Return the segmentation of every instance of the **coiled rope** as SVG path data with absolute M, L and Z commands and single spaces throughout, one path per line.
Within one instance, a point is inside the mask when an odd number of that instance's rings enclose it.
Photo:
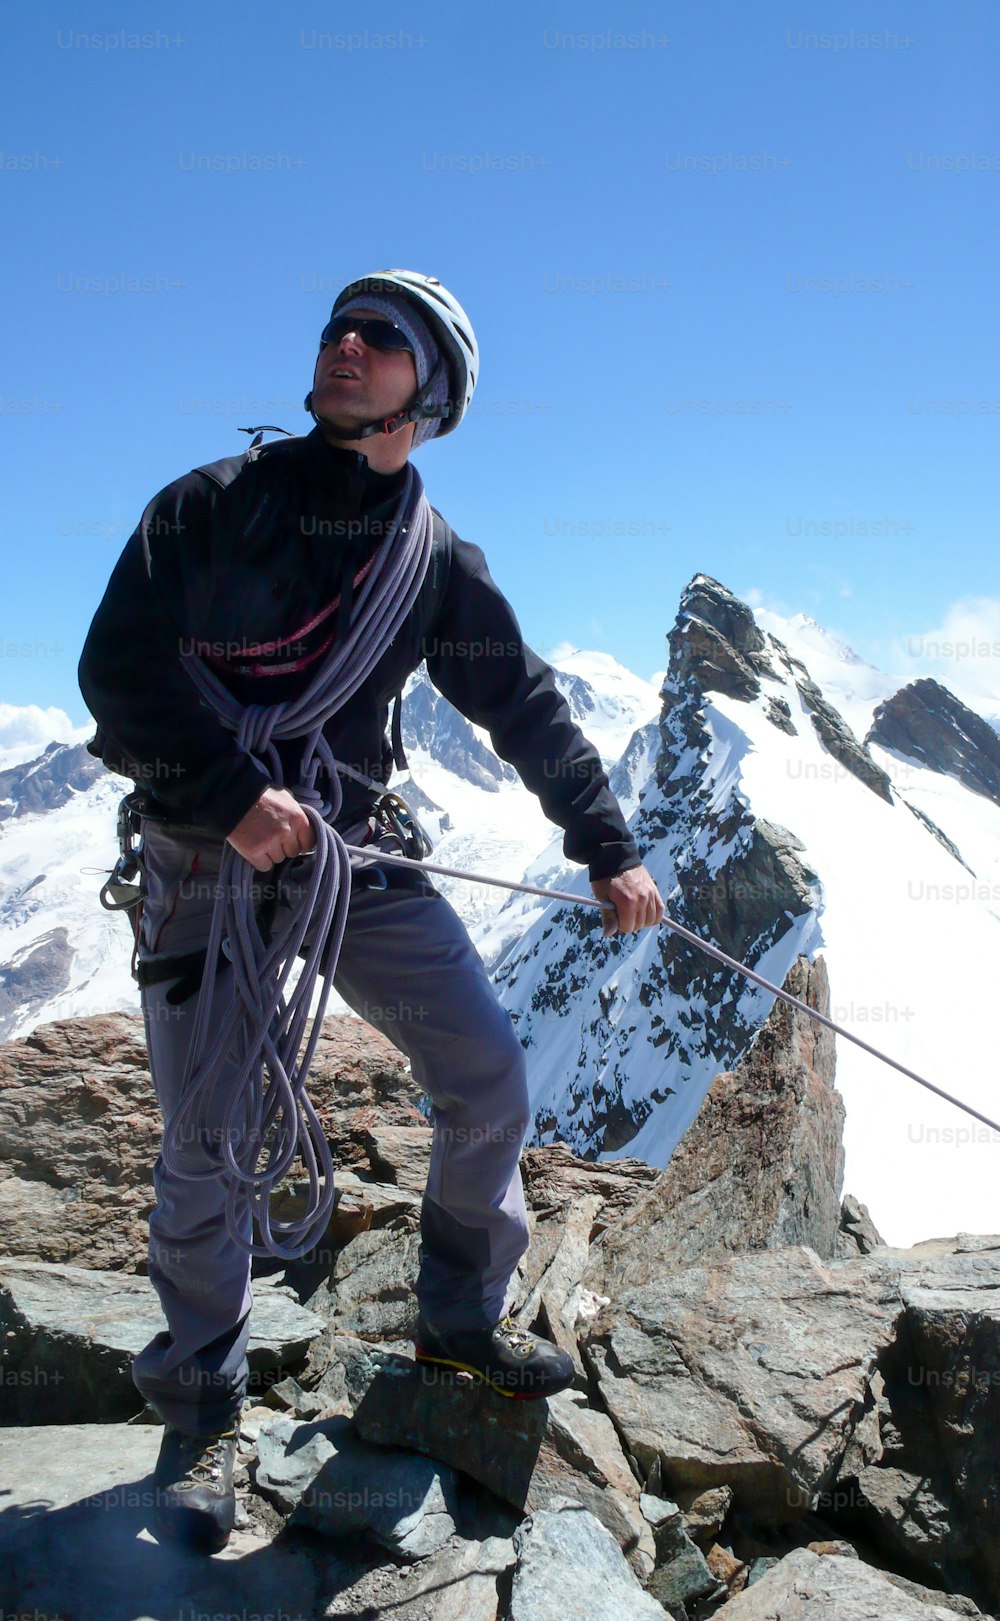
M 334 1204 L 333 1167 L 325 1134 L 304 1086 L 319 1034 L 346 926 L 351 886 L 351 860 L 341 835 L 331 825 L 343 800 L 338 763 L 322 733 L 326 723 L 357 690 L 403 623 L 424 581 L 431 553 L 432 515 L 418 471 L 409 463 L 393 519 L 356 598 L 347 639 L 333 647 L 308 688 L 295 701 L 265 706 L 241 706 L 197 655 L 185 654 L 185 665 L 198 690 L 250 755 L 268 762 L 273 783 L 286 786 L 276 740 L 303 740 L 298 782 L 292 789 L 315 828 L 315 849 L 306 893 L 268 943 L 258 924 L 250 891 L 259 874 L 227 841 L 224 845 L 202 984 L 178 1104 L 165 1123 L 161 1159 L 173 1174 L 192 1181 L 228 1174 L 226 1221 L 232 1239 L 251 1254 L 293 1259 L 313 1248 L 325 1231 Z M 196 1136 L 224 1066 L 238 1070 L 220 1133 L 220 1164 L 194 1170 L 183 1162 L 182 1147 L 192 1119 Z M 310 1179 L 308 1209 L 297 1221 L 272 1221 L 269 1208 L 270 1191 L 300 1151 Z M 234 986 L 230 1009 L 216 1030 L 208 1029 L 221 950 L 232 962 Z M 237 1231 L 237 1204 L 244 1197 L 258 1220 L 263 1244 L 246 1244 Z M 310 927 L 313 933 L 295 991 L 285 1000 L 287 982 Z M 320 983 L 319 1001 L 302 1056 L 298 1056 L 317 979 Z M 315 783 L 322 769 L 333 798 L 324 800 Z

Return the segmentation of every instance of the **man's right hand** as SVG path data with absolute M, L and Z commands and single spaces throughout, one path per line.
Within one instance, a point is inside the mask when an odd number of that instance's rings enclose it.
M 267 872 L 285 859 L 311 852 L 316 847 L 313 823 L 294 797 L 287 789 L 268 787 L 227 837 L 229 843 L 260 872 Z

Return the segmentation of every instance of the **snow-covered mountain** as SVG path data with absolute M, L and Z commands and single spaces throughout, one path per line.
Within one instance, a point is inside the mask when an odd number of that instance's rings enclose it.
M 41 1021 L 119 1009 L 138 1010 L 138 996 L 130 976 L 131 935 L 127 921 L 101 908 L 97 891 L 117 859 L 116 824 L 118 802 L 132 784 L 112 775 L 79 744 L 53 744 L 37 759 L 5 771 L 0 778 L 0 1040 L 27 1034 Z
M 752 611 L 707 576 L 696 576 L 685 592 L 669 641 L 670 662 L 659 692 L 601 653 L 561 653 L 554 667 L 574 714 L 596 746 L 672 916 L 779 983 L 799 952 L 825 955 L 837 1021 L 994 1117 L 998 1109 L 988 1025 L 1000 932 L 1000 737 L 936 681 L 915 681 L 902 689 L 810 620 Z M 664 1165 L 717 1072 L 743 1056 L 772 999 L 663 930 L 604 940 L 597 911 L 442 877 L 437 881 L 467 922 L 526 1047 L 538 1138 L 563 1138 L 589 1156 L 637 1155 Z M 128 970 L 132 938 L 126 921 L 101 910 L 96 891 L 115 858 L 115 810 L 126 783 L 110 776 L 77 745 L 58 745 L 0 775 L 0 1035 L 9 1040 L 54 1017 L 139 1006 Z M 838 1080 L 847 1105 L 847 1180 L 892 1243 L 995 1226 L 992 1173 L 1000 1138 L 845 1041 L 839 1041 Z M 480 731 L 455 713 L 419 671 L 404 694 L 403 732 L 410 772 L 398 785 L 436 840 L 436 863 L 590 894 L 585 874 L 562 857 L 562 838 Z
M 673 631 L 659 727 L 660 749 L 630 823 L 672 916 L 779 984 L 799 951 L 827 958 L 837 1021 L 995 1119 L 997 1087 L 988 1026 L 1000 939 L 1000 795 L 988 726 L 934 683 L 936 702 L 915 702 L 912 687 L 886 705 L 893 684 L 803 620 L 763 631 L 749 610 L 715 582 L 700 575 L 687 587 Z M 531 1092 L 540 1139 L 566 1138 L 577 1151 L 637 1155 L 662 1166 L 695 1114 L 714 1075 L 744 1051 L 772 999 L 663 930 L 606 941 L 581 909 L 514 898 L 499 912 L 480 943 L 529 1055 Z M 996 1225 L 993 1173 L 1000 1137 L 846 1042 L 838 1043 L 839 1083 L 847 1105 L 847 1177 L 893 1242 Z M 552 847 L 534 869 L 549 883 L 587 893 L 585 879 L 559 868 Z M 885 717 L 902 709 L 928 742 L 921 759 L 901 749 L 902 728 Z M 823 669 L 826 691 L 812 677 L 812 666 Z

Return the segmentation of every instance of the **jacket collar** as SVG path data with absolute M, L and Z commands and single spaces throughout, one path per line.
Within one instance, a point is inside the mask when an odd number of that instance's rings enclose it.
M 393 473 L 382 473 L 371 468 L 364 454 L 343 447 L 329 444 L 318 425 L 305 436 L 303 446 L 310 463 L 327 477 L 351 477 L 361 480 L 366 494 L 379 498 L 387 498 L 401 489 L 405 478 L 406 466 Z

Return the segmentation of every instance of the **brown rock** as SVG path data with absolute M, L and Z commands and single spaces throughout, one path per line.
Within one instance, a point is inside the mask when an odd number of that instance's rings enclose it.
M 749 1572 L 747 1565 L 738 1559 L 729 1551 L 716 1543 L 709 1550 L 706 1556 L 706 1562 L 713 1575 L 726 1586 L 731 1596 L 743 1590 L 747 1583 Z
M 642 1197 L 660 1173 L 644 1161 L 625 1157 L 608 1163 L 581 1159 L 564 1143 L 556 1142 L 540 1147 L 526 1148 L 521 1155 L 521 1172 L 527 1206 L 540 1214 L 554 1214 L 574 1205 L 579 1198 L 597 1194 L 602 1199 L 602 1209 L 594 1226 L 599 1230 L 618 1222 Z
M 546 1429 L 546 1403 L 508 1399 L 465 1374 L 388 1358 L 365 1392 L 354 1413 L 355 1427 L 364 1439 L 382 1445 L 407 1446 L 452 1464 L 519 1509 L 524 1505 Z
M 152 1172 L 162 1135 L 162 1120 L 148 1069 L 143 1023 L 137 1015 L 118 1013 L 57 1021 L 36 1027 L 28 1037 L 0 1046 L 0 1217 L 5 1255 L 105 1270 L 145 1272 L 149 1214 L 154 1204 Z M 370 1176 L 369 1158 L 351 1134 L 418 1122 L 430 1134 L 415 1105 L 419 1094 L 400 1052 L 368 1024 L 347 1015 L 325 1020 L 310 1072 L 308 1090 L 330 1141 L 335 1168 L 354 1160 Z M 365 1223 L 363 1210 L 347 1211 L 339 1230 L 335 1219 L 330 1235 L 334 1246 Z M 294 1207 L 295 1191 L 286 1196 Z
M 699 1546 L 706 1548 L 716 1541 L 728 1514 L 733 1500 L 733 1490 L 728 1486 L 721 1486 L 708 1491 L 681 1489 L 676 1494 L 676 1502 L 682 1512 L 684 1525 L 688 1533 Z
M 695 1120 L 647 1195 L 594 1244 L 583 1284 L 613 1298 L 631 1288 L 655 1282 L 663 1273 L 734 1254 L 804 1244 L 826 1259 L 837 1252 L 843 1170 L 843 1102 L 834 1087 L 833 1035 L 808 1017 L 778 1000 L 745 1059 L 734 1071 L 716 1078 Z M 829 1013 L 829 986 L 822 958 L 811 966 L 801 957 L 789 972 L 784 988 L 819 1012 Z
M 39 1026 L 26 1038 L 0 1046 L 0 1212 L 6 1256 L 106 1270 L 139 1271 L 148 1242 L 147 1221 L 153 1205 L 152 1168 L 159 1148 L 161 1124 L 147 1065 L 141 1019 L 125 1013 L 65 1020 Z
M 426 1185 L 431 1150 L 432 1132 L 429 1124 L 422 1119 L 420 1124 L 362 1128 L 361 1138 L 366 1148 L 371 1174 L 377 1181 L 397 1186 L 417 1194 L 422 1194 Z

